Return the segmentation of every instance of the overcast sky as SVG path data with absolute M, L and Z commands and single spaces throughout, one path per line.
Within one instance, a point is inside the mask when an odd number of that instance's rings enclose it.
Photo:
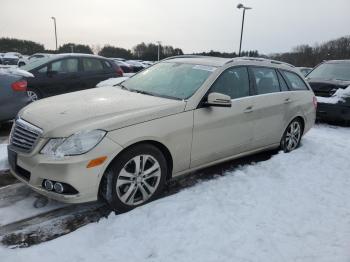
M 247 11 L 242 50 L 249 50 L 253 49 L 266 54 L 277 52 L 288 51 L 293 47 L 300 44 L 314 44 L 350 34 L 350 0 L 244 0 L 240 1 L 232 0 L 0 0 L 0 37 L 12 37 L 36 41 L 44 44 L 46 48 L 54 49 L 55 45 L 52 16 L 57 17 L 58 45 L 70 42 L 94 45 L 102 45 L 109 44 L 129 49 L 141 42 L 153 42 L 160 40 L 164 44 L 180 47 L 186 53 L 214 50 L 230 52 L 238 50 L 242 15 L 242 11 L 235 8 L 239 2 L 254 8 Z

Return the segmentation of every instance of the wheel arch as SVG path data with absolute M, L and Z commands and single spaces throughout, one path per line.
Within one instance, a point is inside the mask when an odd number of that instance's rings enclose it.
M 130 144 L 124 148 L 119 153 L 115 155 L 111 161 L 110 161 L 105 169 L 103 174 L 99 182 L 99 193 L 103 184 L 104 184 L 106 171 L 107 171 L 112 164 L 116 161 L 121 154 L 127 150 L 133 147 L 137 146 L 141 144 L 147 144 L 152 145 L 159 149 L 163 154 L 165 158 L 167 163 L 168 171 L 166 177 L 166 181 L 170 180 L 172 176 L 173 164 L 173 158 L 171 154 L 169 149 L 162 143 L 158 141 L 154 140 L 143 140 Z

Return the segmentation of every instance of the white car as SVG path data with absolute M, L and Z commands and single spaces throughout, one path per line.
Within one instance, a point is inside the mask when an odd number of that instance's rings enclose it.
M 194 56 L 181 56 L 167 59 L 144 70 L 116 86 L 104 87 L 52 97 L 35 102 L 21 110 L 11 132 L 8 153 L 11 172 L 20 180 L 41 194 L 60 201 L 74 203 L 93 201 L 101 197 L 115 210 L 126 211 L 152 200 L 161 192 L 166 181 L 195 170 L 254 153 L 279 147 L 286 152 L 296 149 L 302 137 L 314 124 L 317 101 L 314 94 L 297 69 L 283 63 L 260 59 L 230 59 Z

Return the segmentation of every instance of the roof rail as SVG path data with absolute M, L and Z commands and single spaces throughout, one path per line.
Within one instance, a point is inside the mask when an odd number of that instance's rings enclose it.
M 209 57 L 210 59 L 210 56 L 196 55 L 176 55 L 178 56 L 174 56 L 163 59 L 162 61 L 163 61 L 179 58 L 207 58 Z
M 291 65 L 291 64 L 280 61 L 270 59 L 255 57 L 236 57 L 226 62 L 226 64 L 230 63 L 236 60 L 243 60 L 252 61 L 265 62 L 269 62 L 275 64 L 280 64 L 289 66 L 294 68 L 296 66 Z

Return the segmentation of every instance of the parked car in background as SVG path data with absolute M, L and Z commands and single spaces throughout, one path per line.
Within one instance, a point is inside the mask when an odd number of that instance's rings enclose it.
M 125 61 L 125 62 L 130 65 L 135 73 L 144 69 L 145 67 L 146 69 L 146 66 L 139 62 L 134 60 L 129 60 Z
M 36 53 L 32 55 L 30 55 L 27 59 L 27 63 L 30 63 L 39 59 L 46 58 L 48 58 L 54 56 L 54 54 L 44 53 Z
M 119 66 L 120 66 L 124 73 L 133 73 L 134 71 L 133 72 L 133 67 L 125 62 L 122 61 L 118 59 L 111 58 L 111 60 Z
M 26 92 L 27 90 L 27 82 L 26 78 L 22 75 L 18 73 L 11 72 L 4 70 L 0 70 L 0 123 L 5 121 L 14 119 L 20 109 L 27 105 L 30 101 L 30 100 Z
M 35 101 L 42 98 L 96 87 L 94 86 L 98 83 L 109 78 L 124 76 L 121 68 L 110 60 L 103 57 L 92 55 L 73 53 L 75 54 L 61 54 L 40 59 L 22 67 L 22 69 L 26 70 L 34 75 L 34 78 L 28 78 L 28 93 L 32 101 Z
M 307 76 L 307 80 L 318 98 L 317 117 L 322 120 L 331 121 L 341 121 L 350 122 L 350 60 L 330 60 L 322 63 L 315 67 Z
M 5 53 L 2 58 L 2 63 L 3 65 L 18 66 L 18 64 L 20 60 L 21 57 L 22 59 L 22 55 L 16 52 L 7 52 L 9 53 Z
M 74 203 L 93 201 L 101 197 L 116 211 L 126 211 L 150 201 L 160 194 L 167 180 L 201 168 L 250 154 L 279 147 L 287 153 L 298 147 L 302 136 L 313 126 L 315 119 L 315 95 L 298 70 L 283 63 L 261 59 L 233 59 L 193 56 L 181 56 L 167 59 L 139 73 L 116 86 L 112 86 L 62 95 L 38 101 L 24 108 L 19 114 L 11 133 L 8 154 L 11 172 L 20 180 L 39 193 L 60 201 Z M 16 137 L 22 131 L 22 140 Z
M 305 76 L 310 72 L 312 71 L 312 68 L 308 67 L 297 67 L 303 75 L 304 76 Z

